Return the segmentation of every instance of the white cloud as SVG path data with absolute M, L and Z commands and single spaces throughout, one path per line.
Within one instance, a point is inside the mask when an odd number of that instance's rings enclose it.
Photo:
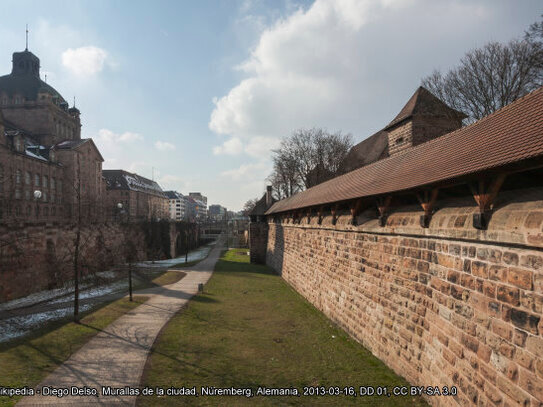
M 176 149 L 175 145 L 171 143 L 162 141 L 156 141 L 154 144 L 155 148 L 160 151 L 171 151 Z
M 98 137 L 99 141 L 106 143 L 125 143 L 143 140 L 143 136 L 137 133 L 130 132 L 126 132 L 119 134 L 112 131 L 108 129 L 100 129 L 98 133 Z
M 239 138 L 234 137 L 227 141 L 222 144 L 224 145 L 213 147 L 213 154 L 218 155 L 226 154 L 227 155 L 235 155 L 239 154 L 243 152 L 243 144 Z
M 221 172 L 221 176 L 237 181 L 243 180 L 244 181 L 258 179 L 262 179 L 266 176 L 269 171 L 269 166 L 266 162 L 262 161 L 260 162 L 247 164 L 243 164 L 238 168 Z
M 90 76 L 98 73 L 103 70 L 108 55 L 106 51 L 100 48 L 93 46 L 83 46 L 85 47 L 73 48 L 69 48 L 62 53 L 62 63 L 64 67 L 77 76 Z
M 355 138 L 367 137 L 390 121 L 419 85 L 422 77 L 429 73 L 443 61 L 456 60 L 466 51 L 466 45 L 458 42 L 459 35 L 465 40 L 473 37 L 473 32 L 480 30 L 486 10 L 492 9 L 488 3 L 482 5 L 464 1 L 437 2 L 426 0 L 317 0 L 307 8 L 297 7 L 289 16 L 279 19 L 261 32 L 259 40 L 247 59 L 234 68 L 246 75 L 224 95 L 213 99 L 214 106 L 208 125 L 213 132 L 230 137 L 222 146 L 214 148 L 214 153 L 240 153 L 242 144 L 244 153 L 262 159 L 268 158 L 270 150 L 277 146 L 277 141 L 300 128 L 322 127 L 354 134 Z M 459 34 L 459 22 L 463 28 Z
M 177 175 L 166 174 L 160 175 L 157 179 L 157 181 L 161 187 L 165 190 L 175 190 L 182 193 L 187 193 L 188 189 L 191 187 L 191 183 L 186 180 L 188 179 Z

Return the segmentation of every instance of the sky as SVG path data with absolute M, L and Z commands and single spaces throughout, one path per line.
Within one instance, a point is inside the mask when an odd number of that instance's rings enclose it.
M 301 128 L 319 127 L 351 134 L 355 143 L 363 140 L 390 122 L 421 83 L 421 79 L 436 69 L 446 70 L 455 66 L 466 52 L 492 41 L 504 42 L 521 36 L 531 23 L 539 20 L 543 10 L 541 0 L 331 0 L 299 1 L 295 0 L 105 1 L 49 1 L 3 0 L 0 4 L 0 76 L 11 72 L 11 53 L 25 49 L 25 25 L 29 24 L 29 49 L 41 60 L 41 76 L 67 100 L 81 109 L 82 137 L 92 137 L 104 157 L 106 169 L 124 169 L 157 180 L 164 190 L 174 189 L 184 194 L 199 191 L 208 197 L 208 204 L 221 204 L 231 210 L 240 210 L 246 200 L 262 196 L 271 167 L 271 150 L 277 147 L 282 138 Z

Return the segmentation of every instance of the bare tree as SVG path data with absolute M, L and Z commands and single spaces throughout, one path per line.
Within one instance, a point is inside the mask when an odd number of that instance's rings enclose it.
M 257 203 L 259 199 L 260 198 L 253 198 L 255 199 L 250 199 L 247 201 L 245 203 L 243 207 L 243 212 L 245 216 L 248 216 L 251 211 L 253 210 Z
M 279 149 L 273 151 L 274 170 L 268 178 L 278 195 L 279 199 L 290 196 L 304 189 L 314 186 L 338 175 L 339 167 L 353 144 L 351 136 L 340 132 L 329 133 L 325 130 L 317 128 L 301 129 L 293 133 L 290 137 L 283 139 Z
M 422 80 L 422 85 L 452 107 L 467 114 L 470 121 L 478 120 L 487 115 L 538 88 L 543 85 L 543 53 L 542 40 L 543 22 L 532 24 L 522 40 L 513 40 L 506 44 L 491 42 L 480 48 L 469 51 L 460 61 L 459 65 L 444 74 L 437 70 Z

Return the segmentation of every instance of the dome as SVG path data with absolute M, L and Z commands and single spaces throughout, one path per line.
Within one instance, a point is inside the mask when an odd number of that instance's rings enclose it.
M 66 102 L 58 92 L 52 87 L 40 79 L 39 74 L 39 58 L 26 49 L 24 52 L 13 53 L 13 65 L 11 74 L 0 77 L 0 93 L 6 93 L 10 98 L 17 94 L 22 96 L 27 100 L 36 101 L 39 93 L 48 93 L 54 98 L 58 98 L 59 103 Z

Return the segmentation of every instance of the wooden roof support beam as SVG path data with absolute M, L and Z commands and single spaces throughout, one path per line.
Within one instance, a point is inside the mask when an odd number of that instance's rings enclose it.
M 308 208 L 306 216 L 307 218 L 307 224 L 309 224 L 311 220 L 311 216 L 312 212 L 311 208 L 312 207 Z
M 473 195 L 474 199 L 479 207 L 479 213 L 473 214 L 473 226 L 478 229 L 486 229 L 490 220 L 495 201 L 507 175 L 505 172 L 501 172 L 493 178 L 489 180 L 486 180 L 482 178 L 478 181 L 477 186 L 471 183 L 469 185 Z
M 332 225 L 336 225 L 337 221 L 337 212 L 339 205 L 337 204 L 331 206 L 332 221 Z
M 385 197 L 378 198 L 377 202 L 377 206 L 379 213 L 379 224 L 380 226 L 384 226 L 386 225 L 386 221 L 388 214 L 392 197 L 391 195 L 388 195 Z
M 322 221 L 324 210 L 324 206 L 320 206 L 317 211 L 318 221 L 319 226 L 321 223 L 322 225 Z
M 435 188 L 430 191 L 425 190 L 423 196 L 421 193 L 417 193 L 416 195 L 419 201 L 424 212 L 424 215 L 421 215 L 420 220 L 420 225 L 424 228 L 428 228 L 437 198 L 439 190 L 438 188 Z
M 363 203 L 362 199 L 357 199 L 357 200 L 353 202 L 350 206 L 351 219 L 350 223 L 354 226 L 357 226 L 357 217 L 360 213 L 362 209 L 363 205 Z

